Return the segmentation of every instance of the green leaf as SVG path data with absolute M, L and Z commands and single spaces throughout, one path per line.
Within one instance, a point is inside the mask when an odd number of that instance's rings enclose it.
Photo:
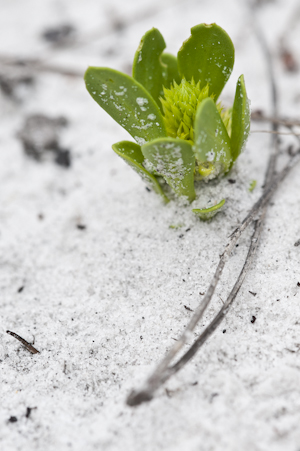
M 257 181 L 256 180 L 252 180 L 250 183 L 249 190 L 249 192 L 252 192 L 255 188 L 257 184 Z
M 160 185 L 155 176 L 145 169 L 143 165 L 144 160 L 144 156 L 142 153 L 141 148 L 138 144 L 128 141 L 122 141 L 112 145 L 113 150 L 127 163 L 137 172 L 150 188 L 152 188 L 156 193 L 160 195 L 165 203 L 169 202 L 169 200 L 163 191 Z
M 234 162 L 241 152 L 242 149 L 245 144 L 249 134 L 250 130 L 250 108 L 244 81 L 244 77 L 245 76 L 241 75 L 238 80 L 236 90 L 234 102 L 232 112 L 232 121 L 231 144 L 231 148 L 232 158 Z
M 182 81 L 178 71 L 177 58 L 169 53 L 162 53 L 166 46 L 163 37 L 157 28 L 153 28 L 144 35 L 136 52 L 134 57 L 132 73 L 134 79 L 138 81 L 151 95 L 161 110 L 161 103 L 159 98 L 163 96 L 163 86 L 170 88 L 171 83 L 175 80 L 178 84 Z
M 215 24 L 201 24 L 191 28 L 191 37 L 184 42 L 178 53 L 178 61 L 179 73 L 189 81 L 193 78 L 196 83 L 200 80 L 202 89 L 208 82 L 209 86 L 209 95 L 214 94 L 216 101 L 231 74 L 234 62 L 234 46 L 229 36 L 222 28 Z
M 162 87 L 163 85 L 163 80 L 162 67 L 160 59 L 162 53 L 166 46 L 163 37 L 157 28 L 151 28 L 143 37 L 135 54 L 132 71 L 133 77 L 136 80 L 150 93 L 159 106 L 160 104 L 159 97 L 163 95 Z
M 178 71 L 178 67 L 177 58 L 171 54 L 167 53 L 163 53 L 161 56 L 161 61 L 163 69 L 162 76 L 163 74 L 163 86 L 164 86 L 168 89 L 169 89 L 174 80 L 177 84 L 181 84 L 181 78 Z
M 210 219 L 218 213 L 225 203 L 225 199 L 224 199 L 221 201 L 216 205 L 209 208 L 203 209 L 193 209 L 192 212 L 198 216 L 201 220 L 206 221 Z
M 207 163 L 211 164 L 207 176 L 210 178 L 215 177 L 220 173 L 226 172 L 230 169 L 231 159 L 230 140 L 225 126 L 214 102 L 211 98 L 207 98 L 200 104 L 197 110 L 195 119 L 194 138 L 195 142 L 194 149 L 196 159 L 199 164 L 199 172 L 203 170 L 204 176 L 207 169 Z
M 195 200 L 194 179 L 195 157 L 191 145 L 186 141 L 180 139 L 170 138 L 161 138 L 148 143 L 142 146 L 142 151 L 145 157 L 150 163 L 153 168 L 158 174 L 162 175 L 178 196 L 185 196 L 189 202 Z
M 140 144 L 150 141 L 157 138 L 166 136 L 166 132 L 163 118 L 158 106 L 150 95 L 143 86 L 131 77 L 115 70 L 107 68 L 103 68 L 89 67 L 85 74 L 85 80 L 87 89 L 95 101 L 117 122 L 130 133 L 133 138 Z

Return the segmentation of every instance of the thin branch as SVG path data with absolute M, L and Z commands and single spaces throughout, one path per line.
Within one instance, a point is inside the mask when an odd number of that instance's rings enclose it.
M 165 382 L 171 375 L 176 373 L 195 355 L 198 350 L 207 340 L 213 333 L 224 319 L 237 295 L 246 276 L 247 271 L 250 269 L 255 254 L 259 244 L 259 240 L 261 233 L 266 211 L 266 207 L 260 218 L 254 222 L 254 231 L 251 240 L 251 244 L 243 267 L 233 288 L 224 304 L 218 313 L 186 353 L 181 357 L 177 363 L 170 368 L 166 374 Z
M 300 121 L 295 119 L 287 118 L 279 118 L 268 116 L 266 116 L 260 112 L 253 112 L 251 115 L 251 120 L 259 122 L 269 122 L 274 123 L 278 125 L 282 125 L 287 127 L 294 126 L 300 126 Z
M 272 130 L 251 130 L 251 133 L 264 133 L 280 135 L 292 135 L 297 137 L 300 136 L 300 133 L 290 132 L 283 132 Z
M 244 220 L 241 226 L 235 230 L 224 252 L 221 256 L 216 272 L 209 288 L 211 294 L 207 293 L 201 304 L 200 304 L 185 331 L 179 339 L 146 382 L 143 388 L 137 391 L 132 391 L 127 400 L 127 404 L 133 406 L 152 399 L 154 391 L 168 379 L 172 375 L 179 371 L 193 356 L 201 346 L 214 331 L 229 311 L 230 306 L 236 297 L 250 266 L 258 245 L 259 238 L 262 230 L 263 222 L 266 212 L 267 203 L 274 192 L 283 180 L 300 159 L 300 149 L 289 161 L 285 167 L 265 190 L 265 191 Z M 260 217 L 255 222 L 255 227 L 250 246 L 243 268 L 228 298 L 217 315 L 192 346 L 176 364 L 170 367 L 165 363 L 171 361 L 187 341 L 192 330 L 191 326 L 197 324 L 197 318 L 201 319 L 206 307 L 210 301 L 214 292 L 228 257 L 235 243 L 250 222 L 252 222 L 260 211 Z
M 258 41 L 264 54 L 266 61 L 267 65 L 268 77 L 270 82 L 271 88 L 272 113 L 274 118 L 278 119 L 278 96 L 274 72 L 272 57 L 264 35 L 258 21 L 256 16 L 255 18 L 255 8 L 253 4 L 251 8 L 252 18 L 252 24 Z
M 11 66 L 21 69 L 25 69 L 30 70 L 33 72 L 46 72 L 55 73 L 66 76 L 77 77 L 83 77 L 83 71 L 69 69 L 65 68 L 55 65 L 47 64 L 40 60 L 36 59 L 25 58 L 21 58 L 3 55 L 0 55 L 0 64 L 7 66 Z
M 268 131 L 269 132 L 267 133 L 276 134 L 287 134 L 295 136 L 300 143 L 300 134 L 296 133 L 294 129 L 295 127 L 299 127 L 300 125 L 300 121 L 295 120 L 291 119 L 280 119 L 280 120 L 273 117 L 268 117 L 261 115 L 261 113 L 256 114 L 252 112 L 251 119 L 255 121 L 259 121 L 270 122 L 278 125 L 279 126 L 281 125 L 285 127 L 290 130 L 291 130 L 291 133 L 281 133 L 273 131 Z M 251 133 L 259 133 L 260 131 L 252 131 L 251 129 Z M 267 132 L 267 131 L 261 131 L 263 132 Z

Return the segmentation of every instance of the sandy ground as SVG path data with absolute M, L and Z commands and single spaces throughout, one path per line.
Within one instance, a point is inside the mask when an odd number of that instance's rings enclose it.
M 201 222 L 186 208 L 173 201 L 165 207 L 155 194 L 147 191 L 138 176 L 113 153 L 110 144 L 127 138 L 127 134 L 94 103 L 86 91 L 81 77 L 42 72 L 35 75 L 34 84 L 15 91 L 15 100 L 1 92 L 0 97 L 0 200 L 0 282 L 1 304 L 0 366 L 1 370 L 0 407 L 0 446 L 2 450 L 58 450 L 207 451 L 211 450 L 250 451 L 300 451 L 300 309 L 300 246 L 293 245 L 300 239 L 300 167 L 295 168 L 281 186 L 270 204 L 260 246 L 253 266 L 226 320 L 191 362 L 162 388 L 151 403 L 133 409 L 125 405 L 126 396 L 132 388 L 140 384 L 174 342 L 192 314 L 185 306 L 195 309 L 205 291 L 229 236 L 261 193 L 269 151 L 269 134 L 253 134 L 232 173 L 218 184 L 200 185 L 194 207 L 226 197 L 228 206 L 209 223 Z M 252 108 L 270 112 L 270 91 L 265 61 L 254 33 L 247 3 L 238 0 L 158 1 L 117 0 L 105 1 L 37 0 L 0 0 L 0 55 L 42 59 L 47 64 L 57 65 L 83 73 L 88 65 L 106 66 L 129 72 L 134 52 L 143 33 L 154 25 L 163 33 L 170 52 L 176 53 L 192 26 L 201 22 L 216 22 L 228 32 L 236 47 L 236 65 L 221 98 L 229 105 L 232 101 L 237 77 L 244 72 Z M 280 96 L 279 103 L 281 116 L 299 117 L 300 92 L 299 73 L 287 71 L 280 54 L 280 45 L 285 45 L 300 65 L 300 13 L 297 0 L 262 2 L 258 9 L 259 20 L 265 31 L 274 60 Z M 60 145 L 71 152 L 72 164 L 68 169 L 55 164 L 51 154 L 41 163 L 25 155 L 17 135 L 27 116 L 35 113 L 65 117 L 70 124 L 60 132 Z M 227 267 L 213 302 L 194 334 L 199 334 L 225 300 L 245 256 L 250 230 L 241 239 Z M 70 23 L 77 31 L 75 42 L 57 48 L 41 38 L 44 29 Z M 5 333 L 8 328 L 34 344 L 41 354 L 32 355 L 17 341 Z M 282 141 L 282 151 L 294 140 L 286 136 Z M 251 194 L 248 189 L 252 179 L 257 179 L 257 186 Z M 252 130 L 267 129 L 267 125 L 252 123 Z

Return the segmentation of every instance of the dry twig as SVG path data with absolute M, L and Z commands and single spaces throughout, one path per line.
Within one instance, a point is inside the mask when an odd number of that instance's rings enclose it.
M 253 130 L 255 131 L 251 131 L 251 133 L 264 133 L 280 135 L 292 135 L 298 137 L 300 136 L 300 133 L 290 132 L 283 132 L 271 130 Z
M 6 333 L 12 336 L 22 343 L 27 350 L 32 354 L 41 353 L 28 342 L 17 334 L 8 330 L 7 329 Z
M 278 118 L 269 116 L 265 116 L 262 112 L 258 111 L 251 113 L 251 117 L 252 121 L 263 122 L 270 122 L 278 125 L 282 125 L 288 127 L 296 126 L 300 126 L 300 121 L 298 120 L 293 119 L 289 118 Z
M 55 73 L 66 76 L 77 77 L 83 77 L 83 72 L 76 70 L 69 69 L 65 68 L 55 65 L 45 63 L 41 60 L 37 59 L 24 58 L 12 57 L 13 56 L 0 55 L 0 64 L 4 66 L 13 67 L 17 68 L 31 72 L 46 72 Z
M 138 391 L 132 391 L 127 399 L 127 403 L 132 406 L 152 399 L 154 391 L 172 375 L 177 372 L 189 361 L 199 348 L 209 337 L 215 330 L 228 312 L 230 306 L 236 297 L 248 270 L 250 266 L 258 245 L 259 238 L 262 230 L 263 222 L 266 212 L 266 206 L 272 195 L 281 182 L 300 159 L 300 151 L 298 151 L 290 160 L 283 170 L 269 183 L 260 199 L 255 204 L 242 223 L 232 234 L 229 242 L 220 258 L 218 266 L 211 283 L 201 304 L 199 305 L 181 337 L 179 338 L 153 373 L 147 380 L 143 388 Z M 173 359 L 186 343 L 190 337 L 192 332 L 203 315 L 211 300 L 222 273 L 224 267 L 236 242 L 247 227 L 253 220 L 255 224 L 250 246 L 245 262 L 244 266 L 229 296 L 219 312 L 192 346 L 176 364 L 170 367 L 169 365 Z M 254 219 L 259 215 L 259 219 Z

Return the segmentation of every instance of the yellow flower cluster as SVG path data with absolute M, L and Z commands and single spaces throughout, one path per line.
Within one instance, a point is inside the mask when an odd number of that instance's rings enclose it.
M 201 102 L 209 96 L 209 86 L 207 85 L 201 89 L 200 85 L 200 81 L 196 84 L 193 79 L 189 82 L 184 77 L 179 85 L 174 81 L 169 90 L 164 87 L 164 98 L 160 98 L 162 105 L 164 116 L 164 120 L 168 136 L 175 138 L 179 138 L 188 141 L 192 144 L 194 144 L 194 131 L 193 126 L 195 119 L 197 109 Z M 231 125 L 231 109 L 225 111 L 220 102 L 217 107 L 229 135 L 230 137 Z M 212 94 L 210 97 L 214 97 Z

